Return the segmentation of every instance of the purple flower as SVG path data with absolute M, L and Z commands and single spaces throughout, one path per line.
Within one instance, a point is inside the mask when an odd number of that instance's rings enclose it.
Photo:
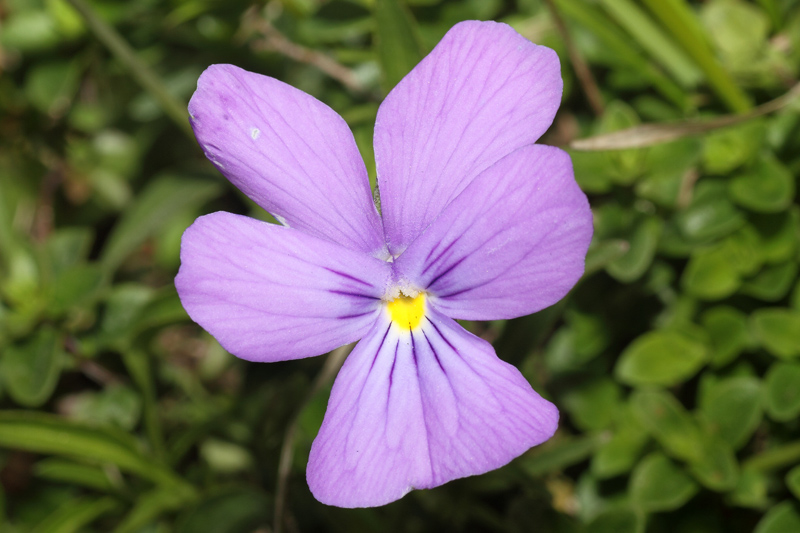
M 204 72 L 189 106 L 192 126 L 207 156 L 231 182 L 284 224 L 279 226 L 220 211 L 200 218 L 184 234 L 176 286 L 187 313 L 234 355 L 250 361 L 279 361 L 313 356 L 361 339 L 343 366 L 334 384 L 325 419 L 310 452 L 307 479 L 314 496 L 323 503 L 346 507 L 378 506 L 395 500 L 413 489 L 434 487 L 454 479 L 496 469 L 554 434 L 559 416 L 555 406 L 538 396 L 516 368 L 498 359 L 491 345 L 464 330 L 454 319 L 483 320 L 508 319 L 535 312 L 561 300 L 581 276 L 592 231 L 591 214 L 586 197 L 575 183 L 569 156 L 557 148 L 533 144 L 550 125 L 560 102 L 562 87 L 558 57 L 552 50 L 533 44 L 502 23 L 468 21 L 454 26 L 436 47 L 385 99 L 377 115 L 374 142 L 382 216 L 373 202 L 366 170 L 347 123 L 323 103 L 281 82 L 228 65 L 214 65 Z

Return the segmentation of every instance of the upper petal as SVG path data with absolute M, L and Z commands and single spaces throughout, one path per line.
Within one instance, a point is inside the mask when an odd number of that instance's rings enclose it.
M 359 339 L 368 331 L 383 307 L 381 300 L 390 279 L 390 269 L 383 261 L 293 229 L 223 212 L 199 217 L 184 233 L 181 248 L 181 266 L 175 282 L 182 304 L 192 319 L 214 336 L 229 351 L 240 358 L 256 361 L 274 361 L 314 356 Z
M 393 89 L 379 108 L 375 129 L 374 142 L 378 179 L 385 232 L 391 252 L 397 255 L 483 170 L 514 150 L 537 140 L 551 124 L 561 100 L 562 84 L 558 57 L 551 49 L 533 44 L 504 23 L 468 21 L 454 26 L 430 54 Z
M 516 368 L 499 360 L 488 343 L 471 335 L 453 321 L 429 308 L 422 325 L 412 332 L 400 330 L 384 317 L 350 355 L 335 382 L 322 427 L 312 446 L 307 473 L 308 482 L 314 496 L 323 503 L 345 507 L 377 506 L 396 500 L 414 488 L 431 488 L 457 478 L 483 473 L 502 466 L 531 447 L 548 439 L 556 431 L 558 416 L 556 408 L 537 394 Z
M 394 263 L 399 276 L 418 289 L 427 291 L 439 309 L 454 318 L 476 320 L 506 319 L 529 314 L 554 304 L 567 293 L 583 274 L 585 257 L 592 235 L 592 216 L 586 196 L 576 184 L 569 155 L 557 148 L 532 144 L 517 150 L 486 170 L 466 188 Z
M 230 181 L 263 208 L 290 226 L 367 253 L 377 253 L 385 247 L 381 222 L 373 202 L 366 169 L 351 132 L 344 120 L 326 105 L 309 95 L 275 79 L 246 71 L 231 65 L 211 65 L 201 76 L 189 106 L 192 128 L 206 155 Z

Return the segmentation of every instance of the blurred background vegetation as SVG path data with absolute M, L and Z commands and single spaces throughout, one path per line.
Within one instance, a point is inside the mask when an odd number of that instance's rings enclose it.
M 2 532 L 237 533 L 289 531 L 728 532 L 791 533 L 800 531 L 800 282 L 800 214 L 796 192 L 800 170 L 800 102 L 794 98 L 800 65 L 800 0 L 276 0 L 256 2 L 237 0 L 0 0 L 0 525 Z M 536 389 L 559 405 L 563 416 L 557 436 L 498 471 L 412 494 L 382 509 L 344 510 L 322 506 L 309 495 L 304 474 L 310 444 L 321 422 L 335 369 L 344 354 L 262 366 L 237 360 L 188 319 L 173 288 L 182 231 L 199 215 L 219 209 L 267 218 L 209 165 L 188 129 L 186 105 L 200 73 L 211 63 L 227 62 L 281 79 L 327 102 L 349 122 L 374 180 L 372 129 L 380 99 L 456 22 L 466 19 L 497 19 L 560 53 L 565 81 L 564 104 L 543 142 L 571 148 L 578 181 L 590 197 L 597 227 L 584 278 L 565 301 L 531 317 L 466 327 L 492 341 L 501 357 L 521 368 Z

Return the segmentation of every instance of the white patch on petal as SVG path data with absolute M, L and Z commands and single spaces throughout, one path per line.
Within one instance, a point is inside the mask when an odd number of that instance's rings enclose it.
M 289 225 L 285 218 L 279 215 L 273 214 L 273 217 L 282 225 L 286 227 L 289 227 Z
M 261 132 L 260 131 L 258 128 L 254 127 L 252 127 L 250 131 L 250 135 L 253 140 L 255 140 L 259 137 Z

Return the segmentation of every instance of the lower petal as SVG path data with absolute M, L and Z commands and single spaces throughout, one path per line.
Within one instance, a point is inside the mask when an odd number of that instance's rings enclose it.
M 421 326 L 412 331 L 401 330 L 384 316 L 349 356 L 334 385 L 325 418 L 310 454 L 307 476 L 312 493 L 320 502 L 343 507 L 362 507 L 382 505 L 400 498 L 412 489 L 431 488 L 458 478 L 479 474 L 501 467 L 530 448 L 550 438 L 557 428 L 558 416 L 556 408 L 537 394 L 516 368 L 498 359 L 490 345 L 467 332 L 452 320 L 429 308 Z

